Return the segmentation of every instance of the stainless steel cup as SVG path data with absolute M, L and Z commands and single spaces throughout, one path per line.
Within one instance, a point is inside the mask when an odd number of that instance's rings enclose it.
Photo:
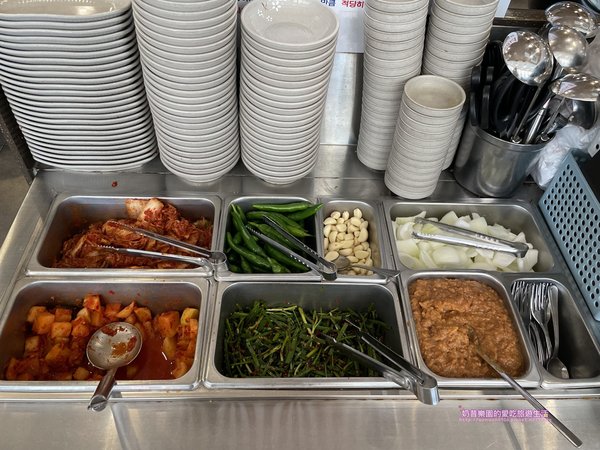
M 469 121 L 465 128 L 455 162 L 455 176 L 458 183 L 468 190 L 480 196 L 489 197 L 509 197 L 521 185 L 536 163 L 542 149 L 548 143 L 532 144 L 517 144 L 502 140 L 473 125 Z

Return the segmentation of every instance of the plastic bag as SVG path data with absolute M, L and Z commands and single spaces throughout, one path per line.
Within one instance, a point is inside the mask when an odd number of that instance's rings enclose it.
M 545 189 L 548 185 L 556 173 L 566 155 L 570 152 L 577 152 L 588 153 L 589 148 L 591 157 L 596 150 L 590 148 L 591 144 L 595 141 L 600 130 L 596 125 L 588 130 L 572 125 L 567 125 L 556 133 L 554 139 L 547 144 L 541 151 L 540 156 L 531 173 L 531 176 L 541 189 Z

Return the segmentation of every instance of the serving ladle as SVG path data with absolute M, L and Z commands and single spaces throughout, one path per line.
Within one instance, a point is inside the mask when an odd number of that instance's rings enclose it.
M 562 25 L 554 25 L 548 31 L 548 44 L 553 55 L 558 65 L 557 69 L 562 69 L 563 72 L 572 73 L 578 72 L 586 65 L 588 58 L 588 42 L 581 32 L 568 26 Z
M 582 446 L 582 441 L 557 418 L 553 415 L 513 378 L 505 372 L 503 368 L 481 348 L 477 334 L 473 328 L 467 324 L 466 328 L 469 339 L 478 355 L 522 396 L 526 400 L 537 410 L 545 414 L 548 420 L 570 443 L 576 447 Z
M 598 33 L 598 23 L 594 13 L 581 5 L 573 2 L 560 2 L 549 6 L 545 11 L 546 18 L 551 25 L 560 25 L 572 28 L 582 33 L 586 38 L 590 38 L 594 36 Z
M 549 88 L 556 96 L 561 97 L 561 101 L 548 121 L 545 129 L 541 132 L 540 137 L 542 141 L 546 140 L 550 129 L 551 129 L 562 106 L 567 99 L 588 102 L 596 102 L 600 94 L 600 79 L 588 74 L 578 73 L 570 73 L 559 79 L 554 81 L 550 84 Z
M 525 84 L 537 87 L 532 99 L 528 105 L 516 128 L 511 137 L 511 141 L 515 143 L 521 143 L 520 133 L 527 120 L 530 112 L 537 100 L 546 82 L 551 77 L 554 65 L 554 60 L 549 46 L 540 36 L 535 33 L 527 31 L 516 31 L 508 34 L 503 43 L 502 48 L 502 52 L 504 60 L 508 69 L 517 79 Z
M 93 366 L 107 371 L 97 387 L 88 405 L 88 409 L 101 412 L 106 406 L 115 382 L 115 377 L 117 369 L 130 363 L 138 356 L 142 346 L 142 336 L 136 327 L 126 322 L 114 322 L 103 326 L 94 333 L 87 344 L 86 352 L 88 359 Z

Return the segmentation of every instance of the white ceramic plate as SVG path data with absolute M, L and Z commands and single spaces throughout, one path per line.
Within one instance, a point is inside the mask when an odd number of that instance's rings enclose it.
M 3 2 L 0 6 L 0 18 L 7 20 L 73 21 L 80 22 L 103 20 L 122 14 L 126 10 L 130 8 L 131 4 L 131 0 L 14 0 L 9 2 Z

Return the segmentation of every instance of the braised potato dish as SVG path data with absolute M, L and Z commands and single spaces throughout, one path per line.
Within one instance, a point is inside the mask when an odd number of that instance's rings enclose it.
M 184 375 L 193 365 L 197 339 L 199 310 L 195 308 L 185 308 L 182 312 L 171 310 L 153 316 L 149 308 L 139 305 L 134 301 L 125 306 L 119 303 L 102 304 L 101 297 L 96 294 L 87 294 L 83 300 L 83 307 L 77 309 L 61 306 L 34 306 L 29 309 L 26 319 L 26 332 L 23 355 L 11 357 L 4 371 L 5 380 L 40 381 L 99 380 L 105 372 L 90 365 L 86 356 L 86 347 L 89 339 L 95 331 L 110 322 L 125 321 L 137 327 L 142 335 L 142 349 L 138 357 L 130 364 L 117 372 L 117 379 L 132 379 L 145 380 L 178 378 Z

